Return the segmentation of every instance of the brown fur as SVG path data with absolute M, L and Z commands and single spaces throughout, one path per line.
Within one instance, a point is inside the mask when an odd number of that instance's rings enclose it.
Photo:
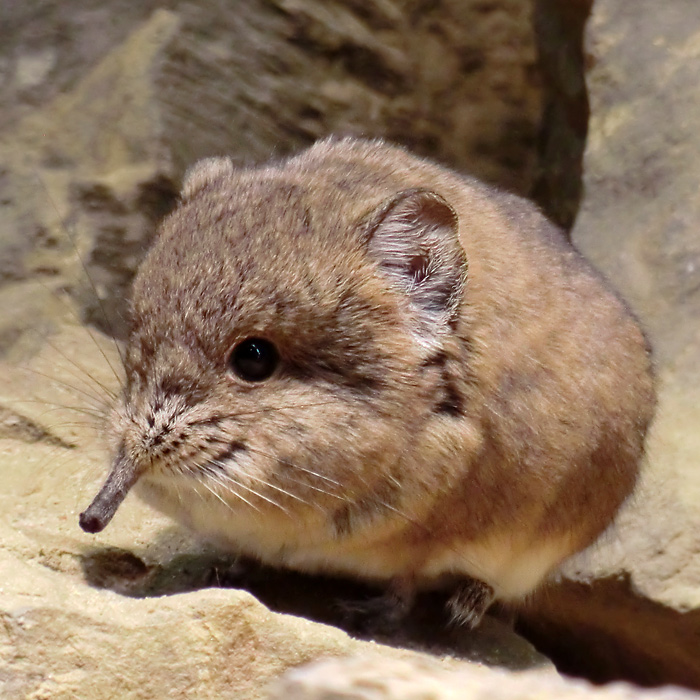
M 137 489 L 151 503 L 206 536 L 275 564 L 427 585 L 451 576 L 480 578 L 502 599 L 524 595 L 564 558 L 592 543 L 609 525 L 634 486 L 655 401 L 649 349 L 636 321 L 610 288 L 530 203 L 453 173 L 386 144 L 345 139 L 323 141 L 291 160 L 237 172 L 227 160 L 205 161 L 192 171 L 185 185 L 182 205 L 163 223 L 158 240 L 140 270 L 133 290 L 133 328 L 128 348 L 126 393 L 113 418 L 113 443 L 138 475 Z M 250 384 L 235 377 L 227 364 L 232 347 L 248 337 L 265 337 L 276 345 L 282 362 L 270 380 Z

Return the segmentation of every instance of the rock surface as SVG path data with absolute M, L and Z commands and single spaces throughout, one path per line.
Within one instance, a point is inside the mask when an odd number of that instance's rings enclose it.
M 589 258 L 613 280 L 645 324 L 656 352 L 661 402 L 648 446 L 649 464 L 642 488 L 626 510 L 616 529 L 598 548 L 570 565 L 566 581 L 546 592 L 523 629 L 556 659 L 559 667 L 601 681 L 626 677 L 651 686 L 669 680 L 700 689 L 700 392 L 700 189 L 700 96 L 695 88 L 700 72 L 700 5 L 679 0 L 660 4 L 645 0 L 632 5 L 621 0 L 596 0 L 587 31 L 590 71 L 587 77 L 591 104 L 590 134 L 585 157 L 585 197 L 572 236 Z
M 533 193 L 558 221 L 572 221 L 580 194 L 578 160 L 587 125 L 580 35 L 591 1 L 537 0 L 538 32 L 533 30 L 529 0 L 457 0 L 411 4 L 308 0 L 258 0 L 228 9 L 216 1 L 176 2 L 152 14 L 158 3 L 85 0 L 63 6 L 43 0 L 0 10 L 0 372 L 0 616 L 0 696 L 9 698 L 116 697 L 266 697 L 266 684 L 287 669 L 322 656 L 360 654 L 373 658 L 291 676 L 276 697 L 330 697 L 334 683 L 350 697 L 409 697 L 405 678 L 421 697 L 453 697 L 461 685 L 473 689 L 473 697 L 631 697 L 632 689 L 563 684 L 544 657 L 493 618 L 475 635 L 454 634 L 430 619 L 432 604 L 387 646 L 360 641 L 343 632 L 335 600 L 367 592 L 344 582 L 245 569 L 198 544 L 135 500 L 128 499 L 104 536 L 90 537 L 77 529 L 77 514 L 89 503 L 105 471 L 98 421 L 120 374 L 115 344 L 83 323 L 123 336 L 124 295 L 157 221 L 170 207 L 185 165 L 212 153 L 230 152 L 243 163 L 290 151 L 332 131 L 382 135 L 522 193 Z M 647 684 L 672 682 L 700 688 L 700 437 L 700 306 L 698 217 L 696 57 L 700 51 L 700 6 L 690 2 L 596 0 L 586 38 L 592 118 L 585 163 L 585 196 L 573 238 L 616 283 L 648 326 L 658 353 L 662 404 L 650 444 L 648 476 L 615 530 L 598 548 L 571 562 L 564 576 L 526 609 L 521 627 L 561 668 L 600 681 L 624 678 Z M 474 664 L 549 671 L 515 678 Z M 691 697 L 669 689 L 648 697 Z
M 686 690 L 669 688 L 645 692 L 625 684 L 612 685 L 604 689 L 596 688 L 584 683 L 566 682 L 555 676 L 538 672 L 510 674 L 481 667 L 450 669 L 428 660 L 385 659 L 365 657 L 321 661 L 288 673 L 273 688 L 270 700 L 396 700 L 572 700 L 587 698 L 605 700 L 693 700 L 698 695 Z

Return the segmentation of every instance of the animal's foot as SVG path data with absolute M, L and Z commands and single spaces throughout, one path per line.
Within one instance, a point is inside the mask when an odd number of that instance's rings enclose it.
M 399 629 L 401 624 L 409 614 L 413 606 L 415 595 L 412 585 L 401 579 L 397 579 L 392 582 L 385 593 L 362 601 L 343 601 L 338 604 L 343 616 L 345 624 L 354 631 L 360 634 L 375 635 L 394 635 Z
M 452 623 L 460 626 L 464 626 L 473 629 L 478 626 L 487 610 L 494 600 L 494 589 L 489 585 L 476 579 L 466 579 L 458 588 L 448 601 L 447 606 Z

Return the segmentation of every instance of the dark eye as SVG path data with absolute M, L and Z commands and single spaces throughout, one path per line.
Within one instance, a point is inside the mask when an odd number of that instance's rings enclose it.
M 248 338 L 237 345 L 233 350 L 229 360 L 229 364 L 237 376 L 247 381 L 255 382 L 264 381 L 272 375 L 279 361 L 279 357 L 276 347 L 270 341 L 260 338 Z

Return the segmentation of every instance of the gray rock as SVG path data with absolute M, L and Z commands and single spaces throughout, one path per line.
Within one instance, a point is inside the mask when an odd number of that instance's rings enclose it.
M 592 114 L 585 160 L 585 198 L 572 235 L 577 244 L 615 284 L 646 325 L 656 352 L 661 400 L 648 445 L 648 467 L 639 489 L 614 528 L 598 546 L 569 564 L 562 584 L 549 588 L 528 614 L 527 633 L 558 662 L 559 667 L 601 681 L 624 677 L 646 684 L 673 682 L 700 688 L 700 407 L 700 237 L 698 233 L 700 198 L 700 96 L 696 88 L 700 72 L 700 5 L 679 0 L 659 4 L 646 0 L 632 4 L 619 0 L 597 0 L 588 28 L 589 84 Z

